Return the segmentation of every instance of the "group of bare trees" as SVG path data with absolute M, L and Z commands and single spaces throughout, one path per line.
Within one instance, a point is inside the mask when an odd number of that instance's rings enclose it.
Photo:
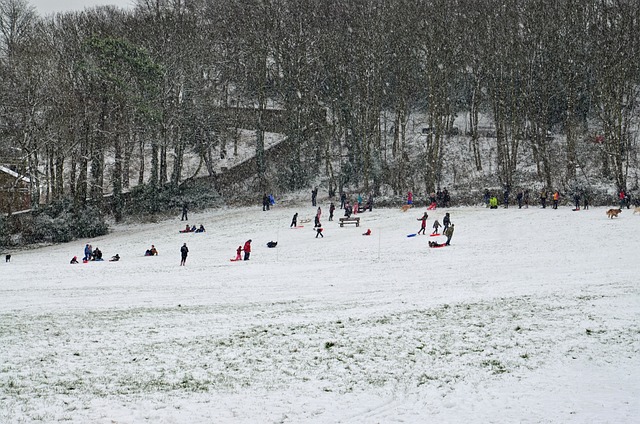
M 443 150 L 456 114 L 469 113 L 470 156 L 479 171 L 485 166 L 479 151 L 478 114 L 490 114 L 495 122 L 498 179 L 509 186 L 519 171 L 521 151 L 530 150 L 540 183 L 550 186 L 557 172 L 573 178 L 579 165 L 576 150 L 594 131 L 601 135 L 601 175 L 625 188 L 633 148 L 632 128 L 638 113 L 638 89 L 640 81 L 640 2 L 636 0 L 557 1 L 479 0 L 423 0 L 294 1 L 290 0 L 137 0 L 134 10 L 103 7 L 45 17 L 38 16 L 26 0 L 0 0 L 0 143 L 20 147 L 24 172 L 33 175 L 32 202 L 39 203 L 37 184 L 45 184 L 48 200 L 70 197 L 78 204 L 101 198 L 108 180 L 115 199 L 131 184 L 179 184 L 183 179 L 184 154 L 193 151 L 213 174 L 213 147 L 223 148 L 232 137 L 214 110 L 230 106 L 257 108 L 256 171 L 262 186 L 268 187 L 261 112 L 274 106 L 286 111 L 286 135 L 293 141 L 281 168 L 288 189 L 302 186 L 324 169 L 333 188 L 353 183 L 370 191 L 386 185 L 397 191 L 407 188 L 410 162 L 418 160 L 421 180 L 428 191 L 441 179 Z M 430 128 L 419 158 L 408 157 L 406 146 L 408 119 L 420 113 Z M 566 135 L 564 169 L 555 169 L 547 133 L 552 127 Z M 383 130 L 381 115 L 393 115 L 391 130 Z M 393 138 L 388 149 L 386 143 L 388 134 Z

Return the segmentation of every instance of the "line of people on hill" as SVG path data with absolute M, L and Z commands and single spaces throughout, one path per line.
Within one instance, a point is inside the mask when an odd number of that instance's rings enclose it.
M 189 226 L 189 224 L 188 223 L 184 229 L 179 231 L 181 233 L 192 233 L 190 232 L 197 233 L 202 233 L 207 232 L 205 228 L 201 223 L 199 227 L 196 227 L 196 225 Z

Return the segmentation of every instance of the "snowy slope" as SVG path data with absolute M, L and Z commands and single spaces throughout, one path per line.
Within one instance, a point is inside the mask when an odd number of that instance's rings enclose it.
M 361 214 L 361 228 L 326 221 L 328 205 L 322 204 L 325 237 L 316 239 L 310 222 L 300 229 L 288 229 L 293 212 L 312 219 L 316 209 L 307 204 L 264 212 L 257 208 L 213 210 L 193 215 L 188 223 L 205 224 L 206 234 L 179 234 L 185 224 L 176 219 L 155 224 L 120 226 L 105 237 L 13 254 L 12 263 L 0 263 L 0 422 L 154 423 L 267 422 L 355 423 L 422 422 L 636 423 L 640 407 L 640 290 L 639 286 L 640 218 L 625 209 L 619 219 L 607 219 L 603 207 L 574 213 L 570 210 L 449 208 L 456 229 L 450 248 L 428 249 L 429 236 L 405 237 L 419 229 L 422 210 L 381 209 Z M 106 257 L 119 253 L 121 262 L 68 265 L 70 257 L 81 254 L 85 242 L 101 249 Z M 249 262 L 229 262 L 237 247 L 252 238 L 254 251 Z M 178 267 L 182 242 L 191 248 L 186 267 Z M 428 228 L 445 214 L 440 210 L 429 213 Z M 142 257 L 152 243 L 159 249 L 159 257 Z M 265 247 L 269 240 L 279 241 L 276 250 Z M 360 235 L 369 227 L 373 236 Z

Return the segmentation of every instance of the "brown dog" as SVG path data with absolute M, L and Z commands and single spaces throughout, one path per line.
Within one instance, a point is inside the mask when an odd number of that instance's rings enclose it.
M 639 213 L 640 215 L 640 206 L 636 207 L 635 206 L 633 214 Z
M 402 212 L 405 212 L 413 206 L 410 204 L 406 204 L 401 207 Z
M 614 217 L 618 217 L 618 215 L 623 211 L 620 209 L 609 209 L 606 213 L 609 218 L 611 219 Z

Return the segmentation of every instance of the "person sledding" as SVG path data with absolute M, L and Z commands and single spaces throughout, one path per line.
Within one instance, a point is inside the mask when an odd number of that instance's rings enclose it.
M 108 261 L 112 262 L 115 262 L 119 261 L 120 257 L 119 254 L 115 254 L 117 255 L 112 256 L 110 260 Z
M 71 259 L 70 264 L 77 264 L 79 263 L 78 260 L 77 256 L 75 256 Z
M 158 252 L 154 245 L 152 245 L 151 248 L 145 251 L 145 256 L 157 256 L 158 254 Z
M 195 233 L 202 233 L 206 232 L 205 228 L 201 223 L 199 227 L 199 228 L 195 230 Z
M 187 225 L 186 223 L 186 225 L 185 229 L 181 230 L 180 233 L 187 233 L 191 232 L 191 228 L 188 223 Z
M 429 247 L 434 248 L 443 247 L 446 245 L 442 243 L 438 243 L 437 241 L 428 241 Z
M 427 211 L 426 213 L 425 211 L 422 217 L 417 219 L 417 220 L 421 221 L 421 227 L 417 234 L 421 234 L 426 235 L 426 225 L 428 217 Z
M 102 252 L 97 246 L 92 253 L 91 261 L 103 261 L 102 254 Z
M 432 236 L 433 235 L 439 235 L 438 231 L 441 226 L 441 225 L 438 220 L 435 220 L 432 228 L 433 228 Z
M 368 236 L 371 235 L 371 231 L 370 229 L 366 229 L 368 230 L 364 233 L 363 234 L 364 236 Z

